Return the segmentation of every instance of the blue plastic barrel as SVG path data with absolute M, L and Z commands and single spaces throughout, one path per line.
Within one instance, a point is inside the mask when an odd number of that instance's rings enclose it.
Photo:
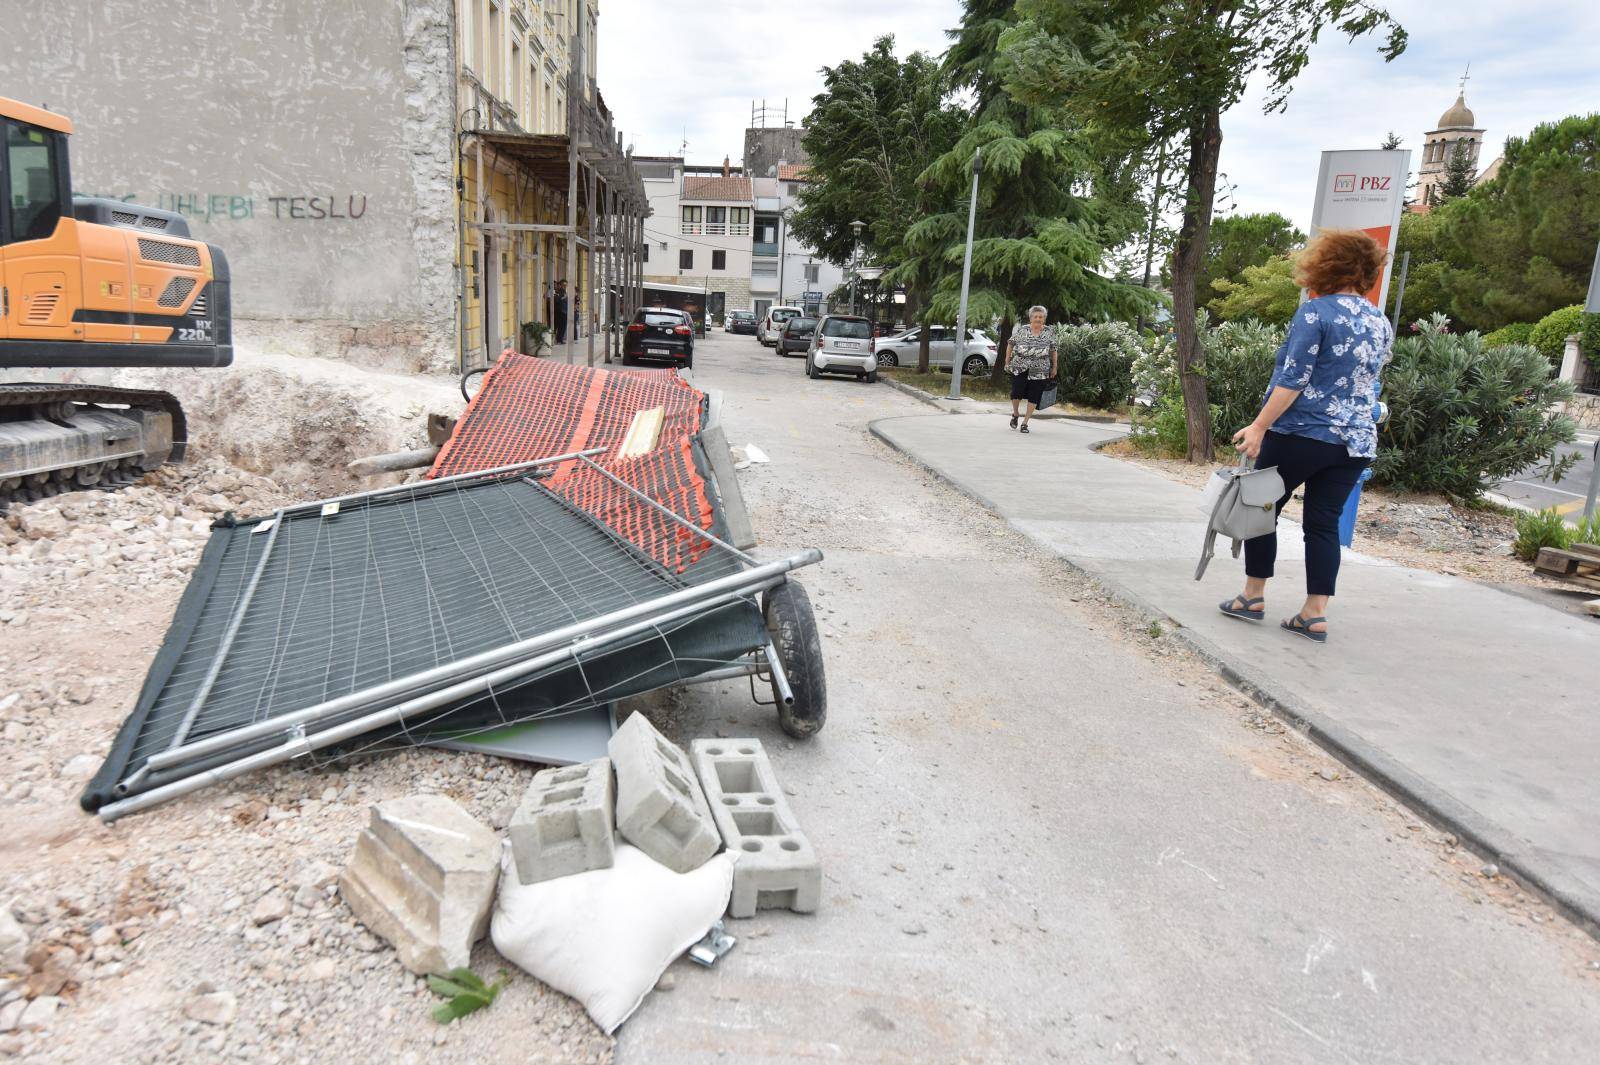
M 1363 471 L 1357 483 L 1350 492 L 1339 520 L 1338 534 L 1340 545 L 1347 547 L 1352 545 L 1359 503 L 1364 483 L 1373 475 L 1370 467 Z

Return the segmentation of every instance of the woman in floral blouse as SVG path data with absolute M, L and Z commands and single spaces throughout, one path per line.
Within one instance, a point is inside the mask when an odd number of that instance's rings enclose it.
M 1280 348 L 1264 405 L 1254 422 L 1234 434 L 1237 449 L 1263 469 L 1276 466 L 1287 489 L 1278 510 L 1302 484 L 1307 599 L 1299 612 L 1281 627 L 1319 643 L 1327 642 L 1327 603 L 1334 594 L 1340 559 L 1337 525 L 1347 499 L 1376 453 L 1376 430 L 1381 371 L 1390 357 L 1394 335 L 1389 321 L 1366 297 L 1381 275 L 1386 251 L 1364 232 L 1328 230 L 1313 239 L 1297 260 L 1296 281 L 1308 289 L 1310 298 L 1297 308 L 1284 344 Z M 1245 541 L 1246 579 L 1244 593 L 1219 606 L 1225 614 L 1251 621 L 1263 620 L 1265 582 L 1273 576 L 1277 544 L 1276 532 Z
M 1058 357 L 1056 329 L 1047 325 L 1047 309 L 1037 305 L 1030 308 L 1028 314 L 1029 324 L 1027 328 L 1014 331 L 1008 343 L 1004 368 L 1011 374 L 1011 400 L 1013 413 L 1009 423 L 1011 429 L 1017 429 L 1020 405 L 1021 433 L 1030 433 L 1028 422 L 1041 397 L 1048 380 L 1055 377 Z

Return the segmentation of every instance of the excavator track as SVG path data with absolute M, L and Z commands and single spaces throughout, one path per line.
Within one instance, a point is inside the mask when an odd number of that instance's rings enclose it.
M 76 490 L 127 485 L 165 462 L 182 462 L 187 446 L 187 422 L 177 398 L 162 391 L 73 384 L 5 383 L 0 384 L 0 514 L 13 502 L 26 503 Z

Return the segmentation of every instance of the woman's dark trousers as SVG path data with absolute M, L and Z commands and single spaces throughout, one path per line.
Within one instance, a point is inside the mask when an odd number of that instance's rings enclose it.
M 1278 502 L 1279 513 L 1297 488 L 1304 484 L 1303 521 L 1307 595 L 1333 596 L 1340 563 L 1338 523 L 1346 501 L 1370 460 L 1349 456 L 1344 445 L 1270 431 L 1266 433 L 1256 463 L 1258 470 L 1276 466 L 1285 485 L 1285 494 Z M 1277 550 L 1277 537 L 1275 532 L 1244 541 L 1245 569 L 1248 577 L 1263 579 L 1273 577 Z

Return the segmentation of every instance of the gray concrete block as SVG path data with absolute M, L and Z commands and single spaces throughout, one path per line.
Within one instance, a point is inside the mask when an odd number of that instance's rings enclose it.
M 610 760 L 603 758 L 573 766 L 547 769 L 535 774 L 510 822 L 508 832 L 519 882 L 527 884 L 612 866 L 615 852 L 614 825 L 615 790 Z
M 661 735 L 642 714 L 633 713 L 607 744 L 616 777 L 616 826 L 622 837 L 659 863 L 682 874 L 697 868 L 718 851 L 722 841 L 695 773 L 684 752 Z
M 814 912 L 819 905 L 821 888 L 820 861 L 788 805 L 761 742 L 755 739 L 696 739 L 691 746 L 693 763 L 725 846 L 738 854 L 728 914 L 734 918 L 752 917 L 758 909 L 785 908 L 804 913 Z
M 472 945 L 486 933 L 499 875 L 501 847 L 496 834 L 447 797 L 436 795 L 419 795 L 385 801 L 372 808 L 371 816 L 339 881 L 340 894 L 364 926 L 394 946 L 403 965 L 412 972 L 441 974 L 469 963 Z

